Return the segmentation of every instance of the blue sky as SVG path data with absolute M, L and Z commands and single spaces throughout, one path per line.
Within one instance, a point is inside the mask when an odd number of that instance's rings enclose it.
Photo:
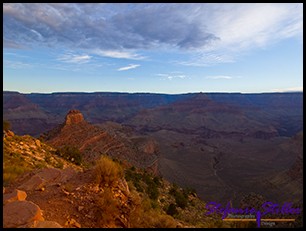
M 203 4 L 138 4 L 58 4 L 26 4 L 4 3 L 3 8 L 3 90 L 19 91 L 24 93 L 37 92 L 45 93 L 54 92 L 150 92 L 171 94 L 193 92 L 241 92 L 246 93 L 296 91 L 303 91 L 303 5 L 299 3 L 277 4 Z

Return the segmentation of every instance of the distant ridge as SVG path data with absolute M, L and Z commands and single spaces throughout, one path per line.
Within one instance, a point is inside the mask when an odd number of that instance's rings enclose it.
M 10 121 L 14 132 L 19 135 L 26 134 L 38 136 L 42 133 L 47 131 L 60 124 L 68 111 L 72 108 L 77 108 L 82 112 L 85 119 L 89 122 L 94 124 L 109 121 L 128 124 L 131 119 L 144 110 L 153 109 L 163 106 L 167 107 L 171 104 L 203 96 L 210 100 L 212 104 L 223 104 L 229 107 L 235 107 L 253 119 L 268 126 L 275 123 L 279 132 L 283 135 L 292 135 L 302 129 L 303 103 L 303 92 L 269 93 L 199 93 L 173 94 L 147 93 L 136 93 L 102 92 L 89 93 L 81 92 L 33 93 L 25 94 L 12 91 L 3 91 L 3 115 L 5 119 Z M 204 102 L 191 100 L 188 104 L 190 109 L 199 110 Z M 156 121 L 157 124 L 163 121 Z

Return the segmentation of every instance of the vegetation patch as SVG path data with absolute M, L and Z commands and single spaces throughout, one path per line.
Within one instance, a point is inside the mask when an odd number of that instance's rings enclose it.
M 123 177 L 123 172 L 122 168 L 119 163 L 117 163 L 110 159 L 109 157 L 105 156 L 101 156 L 101 157 L 96 163 L 95 169 L 94 173 L 95 173 L 96 182 L 101 185 L 105 185 L 107 184 L 110 186 L 114 184 L 114 182 L 118 180 L 122 177 Z
M 61 148 L 57 150 L 56 150 L 55 154 L 63 158 L 68 161 L 72 162 L 78 165 L 81 165 L 82 161 L 82 155 L 78 148 L 71 146 L 65 146 Z

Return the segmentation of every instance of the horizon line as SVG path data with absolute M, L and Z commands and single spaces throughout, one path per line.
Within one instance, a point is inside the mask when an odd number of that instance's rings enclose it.
M 152 92 L 131 92 L 111 91 L 68 91 L 42 92 L 23 92 L 11 90 L 3 90 L 3 93 L 8 92 L 12 93 L 27 94 L 62 94 L 66 93 L 75 94 L 86 93 L 84 94 L 104 93 L 109 93 L 128 94 L 155 94 L 174 95 L 193 94 L 220 94 L 266 94 L 285 93 L 303 93 L 303 89 L 302 91 L 284 91 L 256 92 L 214 92 L 216 91 L 206 92 L 202 91 L 198 92 L 192 92 L 176 93 L 172 93 Z

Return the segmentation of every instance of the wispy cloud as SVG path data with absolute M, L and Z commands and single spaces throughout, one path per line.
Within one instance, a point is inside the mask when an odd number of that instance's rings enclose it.
M 101 56 L 113 58 L 124 59 L 140 60 L 145 59 L 145 57 L 135 53 L 126 51 L 110 50 L 103 50 L 97 49 L 93 51 L 93 53 L 98 55 Z
M 188 77 L 180 72 L 172 72 L 169 74 L 162 74 L 164 73 L 157 74 L 155 75 L 162 77 L 162 78 L 171 80 L 176 78 L 183 79 L 187 78 Z
M 233 79 L 233 77 L 232 76 L 224 75 L 216 75 L 214 76 L 207 76 L 204 78 L 211 79 L 215 79 L 213 80 L 222 79 Z
M 87 55 L 80 55 L 70 54 L 66 54 L 61 56 L 56 60 L 69 63 L 81 64 L 90 62 L 91 56 Z
M 132 69 L 134 69 L 140 66 L 139 64 L 130 64 L 130 65 L 123 67 L 122 67 L 116 70 L 120 71 L 124 71 Z
M 235 55 L 232 53 L 225 53 L 218 51 L 199 51 L 192 55 L 191 56 L 188 61 L 183 61 L 175 62 L 175 63 L 186 66 L 210 66 L 219 64 L 224 63 L 231 63 L 235 62 Z
M 19 58 L 28 58 L 28 56 L 22 55 L 18 53 L 8 52 L 3 52 L 3 55 L 16 57 Z
M 42 41 L 43 40 L 43 36 L 38 32 L 35 30 L 31 29 L 30 31 L 32 32 L 37 36 L 38 40 Z
M 5 60 L 4 63 L 4 67 L 14 69 L 21 69 L 33 67 L 33 64 L 30 64 L 26 62 L 21 61 L 17 61 Z

